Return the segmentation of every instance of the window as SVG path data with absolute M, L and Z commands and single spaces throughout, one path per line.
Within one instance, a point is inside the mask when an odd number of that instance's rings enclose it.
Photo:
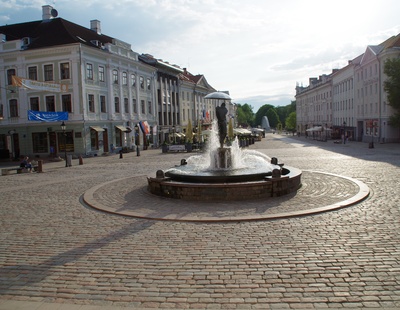
M 129 102 L 128 98 L 124 98 L 124 111 L 125 113 L 129 113 Z
M 123 85 L 127 85 L 127 74 L 128 73 L 124 72 L 122 74 L 122 81 Z
M 106 97 L 102 95 L 100 97 L 100 108 L 102 113 L 106 113 Z
M 12 99 L 9 101 L 10 113 L 10 117 L 18 117 L 18 103 L 16 99 Z
M 147 78 L 147 90 L 151 90 L 151 82 L 149 78 Z
M 89 112 L 95 113 L 93 112 L 95 112 L 94 99 L 94 95 L 92 94 L 88 94 L 88 104 Z
M 143 100 L 141 100 L 141 113 L 143 114 L 147 113 L 145 111 L 145 101 Z
M 65 112 L 72 113 L 72 103 L 71 94 L 64 94 L 66 95 L 62 95 L 62 111 Z
M 143 89 L 144 89 L 144 79 L 141 75 L 140 77 L 140 88 Z
M 115 113 L 120 113 L 120 108 L 119 97 L 115 97 L 114 100 L 115 109 Z
M 39 97 L 31 97 L 30 100 L 30 110 L 34 111 L 38 111 L 40 110 L 39 101 Z
M 46 105 L 46 111 L 51 112 L 55 112 L 55 97 L 53 96 L 47 96 L 45 97 Z
M 32 133 L 33 148 L 33 152 L 36 153 L 47 153 L 48 151 L 48 141 L 47 132 L 42 132 L 40 133 Z
M 14 69 L 8 69 L 7 72 L 7 85 L 12 85 L 12 76 L 15 76 L 16 74 L 16 70 Z
M 132 105 L 134 114 L 135 113 L 137 113 L 137 104 L 136 99 L 132 99 Z
M 87 79 L 92 80 L 93 80 L 93 65 L 89 63 L 87 64 L 86 65 L 86 75 Z
M 131 83 L 132 87 L 135 87 L 136 85 L 136 75 L 135 74 L 131 74 Z
M 99 81 L 104 82 L 105 80 L 105 70 L 103 66 L 99 66 Z
M 47 81 L 51 81 L 55 80 L 53 78 L 53 65 L 51 64 L 47 65 L 44 65 L 44 80 Z
M 28 70 L 28 78 L 32 80 L 36 80 L 38 79 L 37 74 L 37 67 L 29 67 Z
M 62 63 L 61 62 L 60 67 L 61 80 L 68 79 L 70 79 L 70 70 L 69 63 Z
M 152 114 L 152 105 L 151 101 L 148 101 L 148 113 L 151 114 Z
M 118 72 L 117 70 L 113 70 L 113 82 L 114 84 L 118 84 Z

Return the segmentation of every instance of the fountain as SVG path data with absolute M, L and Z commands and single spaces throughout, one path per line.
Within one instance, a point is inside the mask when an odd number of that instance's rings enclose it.
M 165 172 L 161 170 L 157 171 L 156 178 L 148 178 L 148 191 L 159 196 L 180 199 L 202 201 L 222 201 L 258 199 L 285 195 L 297 190 L 301 184 L 301 170 L 294 168 L 283 167 L 276 158 L 271 158 L 260 152 L 254 150 L 240 149 L 237 137 L 230 146 L 225 146 L 224 142 L 227 134 L 226 125 L 226 117 L 227 111 L 224 101 L 216 110 L 218 124 L 214 120 L 211 131 L 210 138 L 207 144 L 207 149 L 203 154 L 190 156 L 187 160 L 183 159 L 180 165 L 169 169 Z

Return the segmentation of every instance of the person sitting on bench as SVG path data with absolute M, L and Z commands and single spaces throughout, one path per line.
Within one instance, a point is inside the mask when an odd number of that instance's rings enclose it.
M 32 172 L 32 165 L 29 160 L 29 157 L 27 156 L 25 157 L 24 158 L 20 164 L 21 169 L 22 168 L 29 169 L 29 172 Z

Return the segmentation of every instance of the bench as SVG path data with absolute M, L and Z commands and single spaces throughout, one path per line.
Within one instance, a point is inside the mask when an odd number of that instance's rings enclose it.
M 17 174 L 21 174 L 21 173 L 29 171 L 27 170 L 29 169 L 22 167 L 12 167 L 8 168 L 2 168 L 1 171 L 1 175 L 9 175 L 11 171 L 16 171 Z M 38 165 L 32 165 L 32 171 L 37 171 L 38 169 Z
M 23 173 L 21 172 L 26 168 L 18 167 L 12 167 L 10 168 L 2 168 L 1 171 L 1 175 L 7 175 L 12 171 L 16 171 L 17 174 Z

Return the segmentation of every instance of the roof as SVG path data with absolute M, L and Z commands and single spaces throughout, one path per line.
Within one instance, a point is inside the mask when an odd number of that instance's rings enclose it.
M 96 32 L 92 30 L 76 24 L 61 18 L 56 18 L 52 19 L 35 21 L 10 25 L 0 26 L 0 32 L 6 36 L 6 41 L 18 40 L 27 37 L 31 39 L 30 43 L 25 49 L 34 49 L 53 46 L 69 44 L 75 43 L 79 43 L 94 47 L 100 48 L 104 44 L 113 42 L 113 38 Z M 96 41 L 100 42 L 101 44 L 97 46 Z

